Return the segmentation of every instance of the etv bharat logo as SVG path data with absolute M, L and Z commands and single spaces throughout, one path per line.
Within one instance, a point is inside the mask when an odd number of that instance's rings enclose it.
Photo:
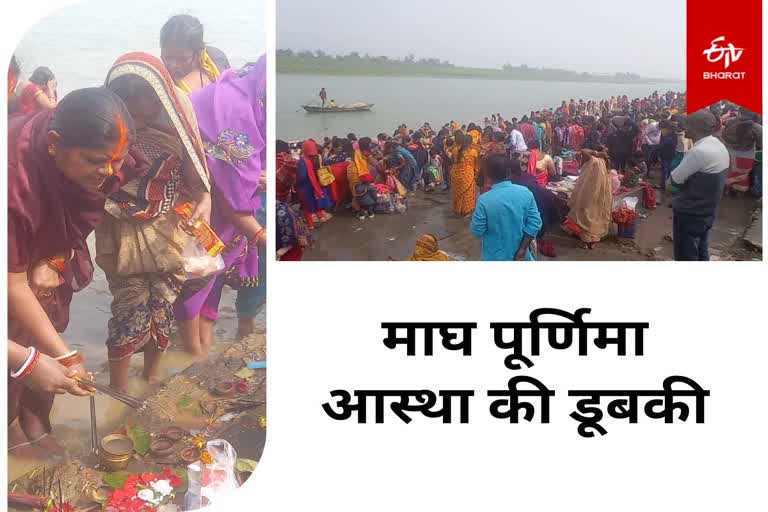
M 732 63 L 737 63 L 744 53 L 744 48 L 737 48 L 731 42 L 721 47 L 718 43 L 725 42 L 725 37 L 721 36 L 711 41 L 711 47 L 703 51 L 703 53 L 709 62 L 714 63 L 724 61 L 724 68 L 728 69 Z M 745 78 L 747 72 L 733 72 L 726 71 L 722 72 L 703 72 L 703 79 L 735 79 L 740 80 Z

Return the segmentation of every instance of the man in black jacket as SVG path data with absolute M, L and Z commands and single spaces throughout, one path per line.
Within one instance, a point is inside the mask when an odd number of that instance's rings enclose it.
M 680 192 L 673 200 L 673 234 L 675 259 L 679 261 L 709 261 L 708 238 L 724 188 L 730 161 L 728 150 L 723 143 L 711 134 L 718 121 L 710 111 L 700 110 L 686 117 L 685 126 L 686 136 L 693 141 L 694 145 L 671 175 L 671 182 L 674 187 L 680 187 Z

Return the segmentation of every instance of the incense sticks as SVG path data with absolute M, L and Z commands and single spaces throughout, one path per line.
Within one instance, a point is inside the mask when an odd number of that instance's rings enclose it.
M 126 394 L 114 390 L 110 387 L 98 384 L 90 380 L 84 379 L 78 376 L 74 379 L 86 387 L 95 389 L 117 400 L 134 409 L 143 410 L 146 406 L 145 402 Z
M 90 412 L 91 434 L 91 448 L 92 454 L 98 454 L 98 443 L 97 424 L 96 419 L 95 398 L 92 394 L 89 398 L 90 398 Z

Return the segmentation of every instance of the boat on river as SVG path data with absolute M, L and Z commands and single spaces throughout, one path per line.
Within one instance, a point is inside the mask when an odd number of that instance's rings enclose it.
M 302 108 L 308 113 L 331 114 L 339 113 L 362 112 L 366 112 L 371 110 L 374 104 L 362 103 L 356 103 L 348 105 L 329 106 L 321 107 L 323 106 L 302 105 Z

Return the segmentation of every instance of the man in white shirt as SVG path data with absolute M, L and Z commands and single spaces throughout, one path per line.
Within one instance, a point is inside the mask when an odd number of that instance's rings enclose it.
M 522 153 L 528 150 L 527 145 L 521 132 L 519 131 L 517 123 L 514 123 L 511 131 L 509 135 L 509 148 L 511 152 Z
M 650 120 L 643 130 L 642 135 L 642 147 L 644 158 L 649 171 L 652 165 L 658 158 L 658 150 L 661 136 L 661 132 L 658 121 Z
M 674 254 L 677 261 L 709 261 L 708 238 L 724 188 L 730 161 L 728 150 L 722 142 L 711 135 L 717 123 L 715 116 L 710 111 L 702 110 L 689 115 L 685 121 L 685 136 L 693 141 L 693 147 L 671 174 L 671 184 L 675 187 L 680 187 L 680 192 L 673 200 L 673 228 Z

